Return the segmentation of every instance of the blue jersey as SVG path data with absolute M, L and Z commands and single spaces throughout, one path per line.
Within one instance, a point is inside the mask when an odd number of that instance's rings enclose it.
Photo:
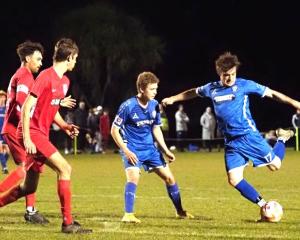
M 4 122 L 5 112 L 6 107 L 5 106 L 1 107 L 0 106 L 0 134 L 1 132 L 3 125 Z M 0 141 L 3 141 L 1 133 L 0 136 Z
M 124 142 L 126 142 L 128 146 L 130 146 L 136 149 L 146 149 L 149 147 L 154 145 L 154 140 L 153 136 L 152 131 L 154 125 L 161 125 L 161 121 L 158 102 L 155 100 L 150 100 L 146 108 L 143 108 L 138 102 L 137 97 L 133 97 L 122 103 L 114 120 L 113 124 L 121 129 L 121 134 L 123 138 Z
M 213 103 L 216 116 L 220 130 L 221 130 L 226 138 L 232 138 L 238 136 L 244 135 L 250 132 L 255 132 L 257 131 L 255 123 L 251 115 L 249 108 L 249 100 L 248 95 L 255 94 L 263 97 L 267 88 L 253 81 L 240 78 L 237 78 L 235 84 L 230 87 L 226 87 L 222 85 L 221 81 L 213 82 L 207 84 L 196 89 L 197 94 L 203 97 L 209 97 Z

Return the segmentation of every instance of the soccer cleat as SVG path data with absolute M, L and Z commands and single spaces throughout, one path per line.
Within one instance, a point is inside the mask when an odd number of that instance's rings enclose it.
M 262 223 L 266 222 L 267 223 L 268 222 L 266 218 L 265 217 L 261 217 L 261 218 L 255 221 L 258 223 Z
M 288 141 L 291 137 L 293 137 L 295 133 L 294 132 L 293 130 L 285 130 L 281 128 L 277 128 L 279 129 L 276 129 L 276 135 L 278 139 L 279 140 L 283 140 L 284 142 Z
M 69 234 L 85 234 L 92 233 L 92 229 L 86 229 L 82 228 L 80 224 L 78 222 L 74 221 L 72 221 L 74 222 L 68 225 L 66 225 L 62 224 L 62 230 L 60 230 L 64 233 Z
M 134 213 L 125 213 L 121 221 L 121 222 L 128 223 L 141 223 L 141 219 L 140 221 L 139 219 L 135 217 Z
M 26 211 L 25 215 L 24 216 L 25 219 L 27 223 L 40 224 L 48 224 L 49 222 L 49 220 L 48 220 L 41 214 L 37 211 L 33 212 Z
M 9 172 L 7 168 L 5 168 L 2 170 L 3 174 L 8 174 Z
M 184 210 L 180 212 L 177 212 L 176 214 L 176 218 L 181 219 L 194 219 L 195 217 L 191 214 Z

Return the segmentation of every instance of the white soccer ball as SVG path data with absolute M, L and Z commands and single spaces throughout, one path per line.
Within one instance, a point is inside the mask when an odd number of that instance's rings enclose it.
M 262 220 L 269 222 L 279 222 L 281 219 L 283 214 L 283 210 L 282 206 L 276 201 L 272 200 L 268 202 L 262 207 L 261 208 L 261 216 Z

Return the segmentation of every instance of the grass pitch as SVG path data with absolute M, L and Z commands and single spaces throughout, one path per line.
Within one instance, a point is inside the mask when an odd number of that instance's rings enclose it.
M 234 189 L 228 185 L 224 168 L 223 153 L 214 152 L 210 153 L 176 153 L 177 161 L 170 165 L 180 187 L 184 208 L 193 213 L 197 219 L 191 220 L 175 220 L 175 211 L 167 195 L 165 186 L 155 174 L 149 174 L 142 172 L 141 180 L 138 188 L 135 209 L 136 214 L 142 221 L 140 225 L 121 224 L 120 220 L 123 214 L 123 193 L 125 178 L 122 163 L 118 154 L 109 153 L 104 155 L 88 155 L 66 156 L 73 167 L 72 183 L 73 203 L 73 216 L 85 227 L 92 228 L 94 232 L 88 235 L 65 235 L 60 233 L 61 219 L 58 198 L 56 192 L 56 175 L 48 168 L 41 176 L 40 183 L 37 193 L 37 207 L 50 221 L 50 225 L 42 226 L 27 224 L 23 220 L 24 208 L 24 200 L 21 199 L 17 202 L 0 209 L 0 239 L 15 239 L 19 240 L 48 239 L 205 239 L 300 239 L 300 154 L 288 149 L 281 171 L 272 172 L 265 168 L 255 169 L 249 166 L 245 171 L 245 177 L 267 200 L 274 199 L 280 202 L 284 209 L 284 215 L 281 223 L 255 223 L 259 216 L 259 208 L 245 199 Z M 15 168 L 11 160 L 9 164 L 10 169 Z

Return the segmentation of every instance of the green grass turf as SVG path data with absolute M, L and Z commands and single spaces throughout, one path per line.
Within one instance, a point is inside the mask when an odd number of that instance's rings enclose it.
M 24 223 L 24 199 L 0 209 L 0 240 L 7 239 L 25 240 L 40 239 L 198 239 L 300 239 L 300 154 L 290 149 L 287 153 L 282 169 L 277 172 L 272 172 L 265 168 L 255 169 L 249 166 L 245 171 L 245 177 L 265 198 L 278 200 L 284 208 L 284 217 L 280 223 L 255 223 L 259 216 L 259 208 L 253 204 L 241 197 L 237 191 L 228 185 L 224 168 L 223 153 L 176 153 L 177 159 L 171 166 L 181 190 L 183 204 L 186 209 L 196 216 L 195 220 L 175 220 L 175 211 L 167 195 L 164 185 L 156 175 L 142 172 L 141 180 L 138 188 L 135 210 L 137 215 L 142 221 L 140 225 L 121 224 L 120 220 L 123 214 L 123 192 L 125 180 L 122 163 L 118 154 L 109 153 L 104 155 L 88 155 L 66 156 L 73 167 L 72 183 L 73 203 L 73 215 L 83 225 L 93 229 L 93 234 L 71 236 L 60 233 L 61 219 L 58 198 L 56 192 L 56 175 L 48 167 L 42 175 L 37 193 L 37 208 L 52 222 L 46 226 L 38 226 Z M 14 164 L 10 160 L 9 165 L 10 170 L 14 169 Z

